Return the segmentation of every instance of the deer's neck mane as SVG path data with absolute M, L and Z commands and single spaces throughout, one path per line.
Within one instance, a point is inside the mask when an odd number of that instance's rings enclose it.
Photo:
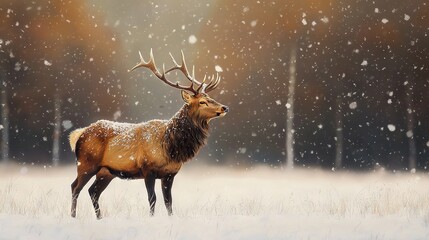
M 170 120 L 168 123 L 164 138 L 163 144 L 167 154 L 170 158 L 171 161 L 180 162 L 185 162 L 191 159 L 206 142 L 209 132 L 209 127 L 206 120 L 192 118 L 189 113 L 189 106 L 185 104 Z

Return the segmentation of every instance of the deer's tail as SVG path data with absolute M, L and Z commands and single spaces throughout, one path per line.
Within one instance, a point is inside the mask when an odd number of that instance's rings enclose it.
M 84 132 L 87 129 L 85 128 L 80 128 L 71 132 L 69 136 L 69 141 L 71 148 L 72 151 L 74 152 L 76 148 L 76 144 L 80 137 Z

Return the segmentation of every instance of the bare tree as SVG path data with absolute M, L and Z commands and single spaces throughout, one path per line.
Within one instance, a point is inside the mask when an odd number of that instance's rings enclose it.
M 413 83 L 409 78 L 407 82 L 406 80 L 405 89 L 405 95 L 407 107 L 406 111 L 408 112 L 406 113 L 407 119 L 407 130 L 406 134 L 408 138 L 409 153 L 408 157 L 409 163 L 409 168 L 411 171 L 415 171 L 416 167 L 416 144 L 414 136 L 415 120 L 413 99 L 414 89 L 414 85 Z
M 2 126 L 1 133 L 2 131 L 1 140 L 1 157 L 3 162 L 7 162 L 9 157 L 9 108 L 7 98 L 7 87 L 6 74 L 3 68 L 0 65 L 0 73 L 1 95 L 1 108 Z
M 335 164 L 335 168 L 338 169 L 342 168 L 343 164 L 342 162 L 343 156 L 343 108 L 342 110 L 343 104 L 343 96 L 342 94 L 343 84 L 342 82 L 345 76 L 344 72 L 342 76 L 342 77 L 339 81 L 337 87 L 336 109 L 336 117 L 335 115 L 336 123 L 335 125 L 336 129 L 336 149 Z
M 287 111 L 286 136 L 286 150 L 287 152 L 286 167 L 291 169 L 294 165 L 294 131 L 293 127 L 294 115 L 294 100 L 296 80 L 296 48 L 295 46 L 291 48 L 290 56 L 289 69 L 289 86 L 288 90 Z
M 53 137 L 52 158 L 52 164 L 56 167 L 59 163 L 60 151 L 61 131 L 61 100 L 60 96 L 57 92 L 54 97 L 54 128 Z

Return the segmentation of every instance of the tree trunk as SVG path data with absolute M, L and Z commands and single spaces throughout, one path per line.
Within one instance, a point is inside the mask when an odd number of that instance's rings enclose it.
M 286 167 L 290 169 L 294 167 L 294 131 L 293 127 L 294 113 L 294 99 L 296 79 L 296 47 L 292 47 L 290 52 L 289 75 L 289 86 L 288 90 L 287 111 L 286 137 L 286 150 L 287 152 Z
M 413 82 L 409 81 L 408 80 L 408 84 L 404 87 L 406 87 L 405 95 L 406 93 L 407 113 L 407 130 L 406 134 L 408 138 L 409 156 L 408 161 L 409 159 L 409 170 L 411 171 L 415 171 L 416 169 L 416 154 L 417 156 L 416 148 L 416 144 L 414 136 L 415 121 L 414 110 L 413 99 L 414 87 Z
M 1 82 L 0 80 L 1 88 L 1 108 L 2 126 L 1 133 L 2 131 L 1 142 L 1 157 L 3 162 L 7 162 L 9 158 L 9 108 L 7 99 L 7 90 L 6 75 L 4 71 L 0 67 L 0 72 Z
M 61 130 L 61 100 L 59 94 L 55 94 L 54 99 L 54 127 L 53 138 L 52 159 L 52 163 L 55 167 L 59 164 L 60 150 Z
M 336 102 L 336 133 L 336 148 L 335 165 L 335 169 L 341 169 L 343 165 L 342 161 L 343 157 L 343 115 L 342 108 L 343 104 L 342 89 L 342 83 L 343 79 L 340 79 L 340 81 L 338 84 L 337 89 L 338 87 Z

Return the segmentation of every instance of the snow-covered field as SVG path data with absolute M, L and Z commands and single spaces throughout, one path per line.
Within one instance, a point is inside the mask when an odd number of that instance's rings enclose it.
M 78 201 L 77 219 L 73 219 L 69 216 L 70 204 L 70 185 L 75 177 L 75 167 L 52 168 L 18 167 L 7 168 L 0 165 L 0 239 L 185 239 L 429 239 L 429 174 L 392 174 L 380 172 L 367 174 L 333 173 L 316 170 L 305 170 L 286 171 L 263 168 L 248 170 L 236 170 L 208 167 L 193 167 L 192 163 L 185 166 L 176 178 L 173 189 L 174 216 L 168 218 L 163 202 L 159 182 L 157 182 L 157 193 L 158 199 L 155 217 L 149 217 L 149 209 L 144 182 L 115 179 L 103 194 L 100 201 L 104 219 L 96 220 L 87 191 L 89 184 L 84 188 Z

